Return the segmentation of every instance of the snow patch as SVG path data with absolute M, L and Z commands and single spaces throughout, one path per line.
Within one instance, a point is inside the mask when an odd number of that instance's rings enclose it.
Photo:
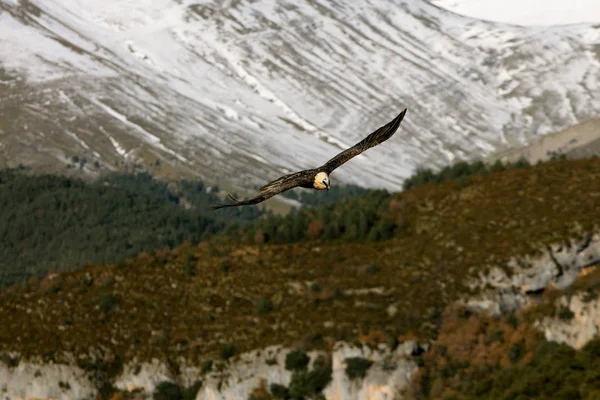
M 539 26 L 593 23 L 600 23 L 600 2 L 596 0 L 571 0 L 567 2 L 560 0 L 506 0 L 502 1 L 494 0 L 433 0 L 432 3 L 459 14 L 479 19 L 526 26 Z
M 111 143 L 115 149 L 118 154 L 125 157 L 125 156 L 127 153 L 127 151 L 122 147 L 118 141 L 113 138 L 110 134 L 106 133 L 107 136 L 111 142 Z
M 65 130 L 65 132 L 68 136 L 72 138 L 85 149 L 88 150 L 90 150 L 90 148 L 87 144 L 86 142 L 81 139 L 74 133 L 68 130 Z
M 150 133 L 146 130 L 140 126 L 128 120 L 127 117 L 120 113 L 98 100 L 93 98 L 89 101 L 97 105 L 113 117 L 142 134 L 143 139 L 159 149 L 164 151 L 174 156 L 180 160 L 184 162 L 189 162 L 186 158 L 174 151 L 165 147 L 161 142 L 160 138 Z

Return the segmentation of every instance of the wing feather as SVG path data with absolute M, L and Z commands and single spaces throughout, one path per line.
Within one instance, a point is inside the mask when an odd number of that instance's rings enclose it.
M 311 182 L 314 173 L 313 170 L 306 170 L 286 175 L 274 181 L 269 183 L 261 188 L 258 195 L 250 199 L 239 201 L 235 199 L 230 195 L 228 196 L 236 202 L 232 204 L 223 204 L 215 205 L 209 209 L 213 211 L 222 208 L 239 206 L 257 204 L 285 191 Z
M 280 185 L 284 182 L 288 182 L 303 176 L 307 174 L 309 170 L 303 170 L 305 171 L 300 171 L 285 175 L 273 181 L 268 183 L 260 188 L 259 191 L 262 192 L 272 188 L 274 188 Z
M 390 122 L 374 131 L 365 138 L 353 146 L 336 155 L 320 168 L 317 170 L 325 170 L 328 174 L 349 160 L 370 148 L 375 146 L 387 140 L 396 132 L 402 121 L 406 113 L 407 109 L 405 108 L 401 113 Z

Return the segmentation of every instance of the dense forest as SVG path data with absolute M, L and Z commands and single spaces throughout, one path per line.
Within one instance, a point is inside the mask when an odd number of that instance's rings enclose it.
M 207 235 L 221 231 L 234 222 L 238 223 L 255 219 L 264 213 L 255 207 L 228 209 L 219 214 L 207 212 L 208 204 L 221 201 L 214 193 L 200 182 L 181 181 L 172 189 L 169 184 L 154 179 L 147 173 L 126 175 L 112 174 L 90 183 L 76 178 L 48 175 L 28 175 L 19 170 L 0 170 L 0 286 L 5 286 L 33 275 L 43 275 L 49 270 L 64 271 L 79 267 L 87 263 L 112 262 L 158 248 L 172 247 L 186 240 L 197 242 Z
M 396 226 L 395 222 L 383 217 L 388 208 L 393 195 L 385 190 L 371 190 L 363 192 L 360 196 L 344 198 L 333 204 L 317 207 L 304 207 L 293 210 L 285 216 L 272 215 L 244 226 L 234 232 L 228 232 L 231 240 L 246 242 L 265 243 L 289 243 L 304 240 L 316 239 L 327 240 L 337 239 L 344 240 L 383 240 L 391 238 L 394 234 Z
M 171 248 L 185 241 L 196 243 L 215 234 L 241 232 L 246 223 L 270 214 L 255 206 L 222 209 L 217 212 L 209 212 L 209 206 L 223 201 L 218 195 L 219 187 L 207 187 L 201 180 L 191 181 L 166 182 L 154 179 L 150 174 L 144 172 L 132 174 L 112 173 L 92 182 L 58 175 L 32 175 L 22 168 L 0 170 L 0 287 L 4 287 L 32 276 L 41 276 L 51 270 L 66 271 L 91 263 L 115 262 L 144 252 L 167 247 Z M 337 199 L 354 196 L 367 191 L 355 186 L 342 187 L 332 190 L 331 198 L 320 193 L 304 193 L 299 196 L 292 191 L 288 196 L 310 205 L 333 202 Z M 278 220 L 273 218 L 267 225 Z

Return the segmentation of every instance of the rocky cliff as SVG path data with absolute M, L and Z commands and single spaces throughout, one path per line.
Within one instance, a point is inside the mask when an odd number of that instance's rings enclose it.
M 119 390 L 145 397 L 157 391 L 162 382 L 175 382 L 182 387 L 189 387 L 198 382 L 202 383 L 195 397 L 198 400 L 225 400 L 248 399 L 252 393 L 268 393 L 272 384 L 293 387 L 293 372 L 286 364 L 286 357 L 293 350 L 280 346 L 270 346 L 241 354 L 229 363 L 215 363 L 208 368 L 191 365 L 182 359 L 176 368 L 157 359 L 147 362 L 133 362 L 125 364 L 117 376 L 95 375 L 77 366 L 75 358 L 71 364 L 58 364 L 39 362 L 18 362 L 19 354 L 8 354 L 0 365 L 0 383 L 4 396 L 11 399 L 28 398 L 92 399 L 96 397 L 105 380 L 111 379 L 110 385 Z M 600 262 L 600 235 L 595 232 L 565 243 L 541 249 L 539 256 L 516 257 L 507 264 L 505 269 L 494 269 L 471 283 L 483 289 L 478 296 L 466 298 L 459 301 L 471 309 L 496 315 L 538 305 L 541 292 L 546 290 L 569 289 L 578 277 L 584 277 L 596 271 L 596 267 Z M 306 370 L 310 370 L 319 356 L 327 359 L 332 370 L 322 394 L 326 400 L 383 400 L 400 399 L 418 366 L 415 357 L 428 349 L 414 341 L 407 341 L 392 349 L 384 344 L 374 347 L 337 342 L 331 351 L 311 351 L 307 353 L 310 359 Z M 595 292 L 562 295 L 552 302 L 552 315 L 539 315 L 534 323 L 544 334 L 547 340 L 565 343 L 578 349 L 598 335 L 600 327 L 600 300 Z M 353 377 L 347 361 L 353 358 L 368 360 L 361 375 Z M 566 318 L 564 308 L 572 313 Z

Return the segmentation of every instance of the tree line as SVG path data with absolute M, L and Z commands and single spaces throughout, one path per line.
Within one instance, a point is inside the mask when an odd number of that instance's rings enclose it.
M 43 276 L 51 270 L 60 271 L 73 270 L 89 263 L 111 263 L 160 248 L 177 246 L 185 241 L 196 243 L 218 234 L 240 234 L 248 223 L 268 216 L 265 226 L 273 226 L 283 220 L 255 206 L 226 208 L 213 213 L 208 210 L 210 205 L 222 202 L 217 186 L 210 187 L 201 180 L 182 180 L 175 182 L 166 182 L 155 179 L 148 172 L 130 173 L 112 173 L 90 182 L 78 178 L 55 175 L 33 175 L 23 168 L 0 169 L 0 288 L 23 281 L 32 276 Z M 333 191 L 334 199 L 312 194 L 287 194 L 316 207 L 321 202 L 331 202 L 347 196 L 355 196 L 366 190 L 356 187 L 340 187 Z M 284 240 L 299 240 L 305 236 L 288 232 L 285 222 Z M 274 236 L 278 234 L 274 228 L 268 232 Z
M 213 188 L 207 188 L 202 182 L 180 181 L 175 190 L 169 188 L 169 183 L 156 180 L 149 173 L 127 174 L 111 174 L 91 183 L 77 178 L 54 175 L 28 175 L 17 169 L 0 169 L 0 286 L 6 286 L 35 275 L 43 275 L 50 270 L 63 271 L 74 269 L 89 263 L 110 263 L 158 248 L 173 247 L 187 240 L 198 242 L 209 235 L 222 231 L 229 225 L 259 218 L 264 212 L 255 207 L 230 209 L 222 213 L 210 213 L 206 210 L 210 204 L 221 201 Z M 191 207 L 187 208 L 183 205 L 184 200 Z

